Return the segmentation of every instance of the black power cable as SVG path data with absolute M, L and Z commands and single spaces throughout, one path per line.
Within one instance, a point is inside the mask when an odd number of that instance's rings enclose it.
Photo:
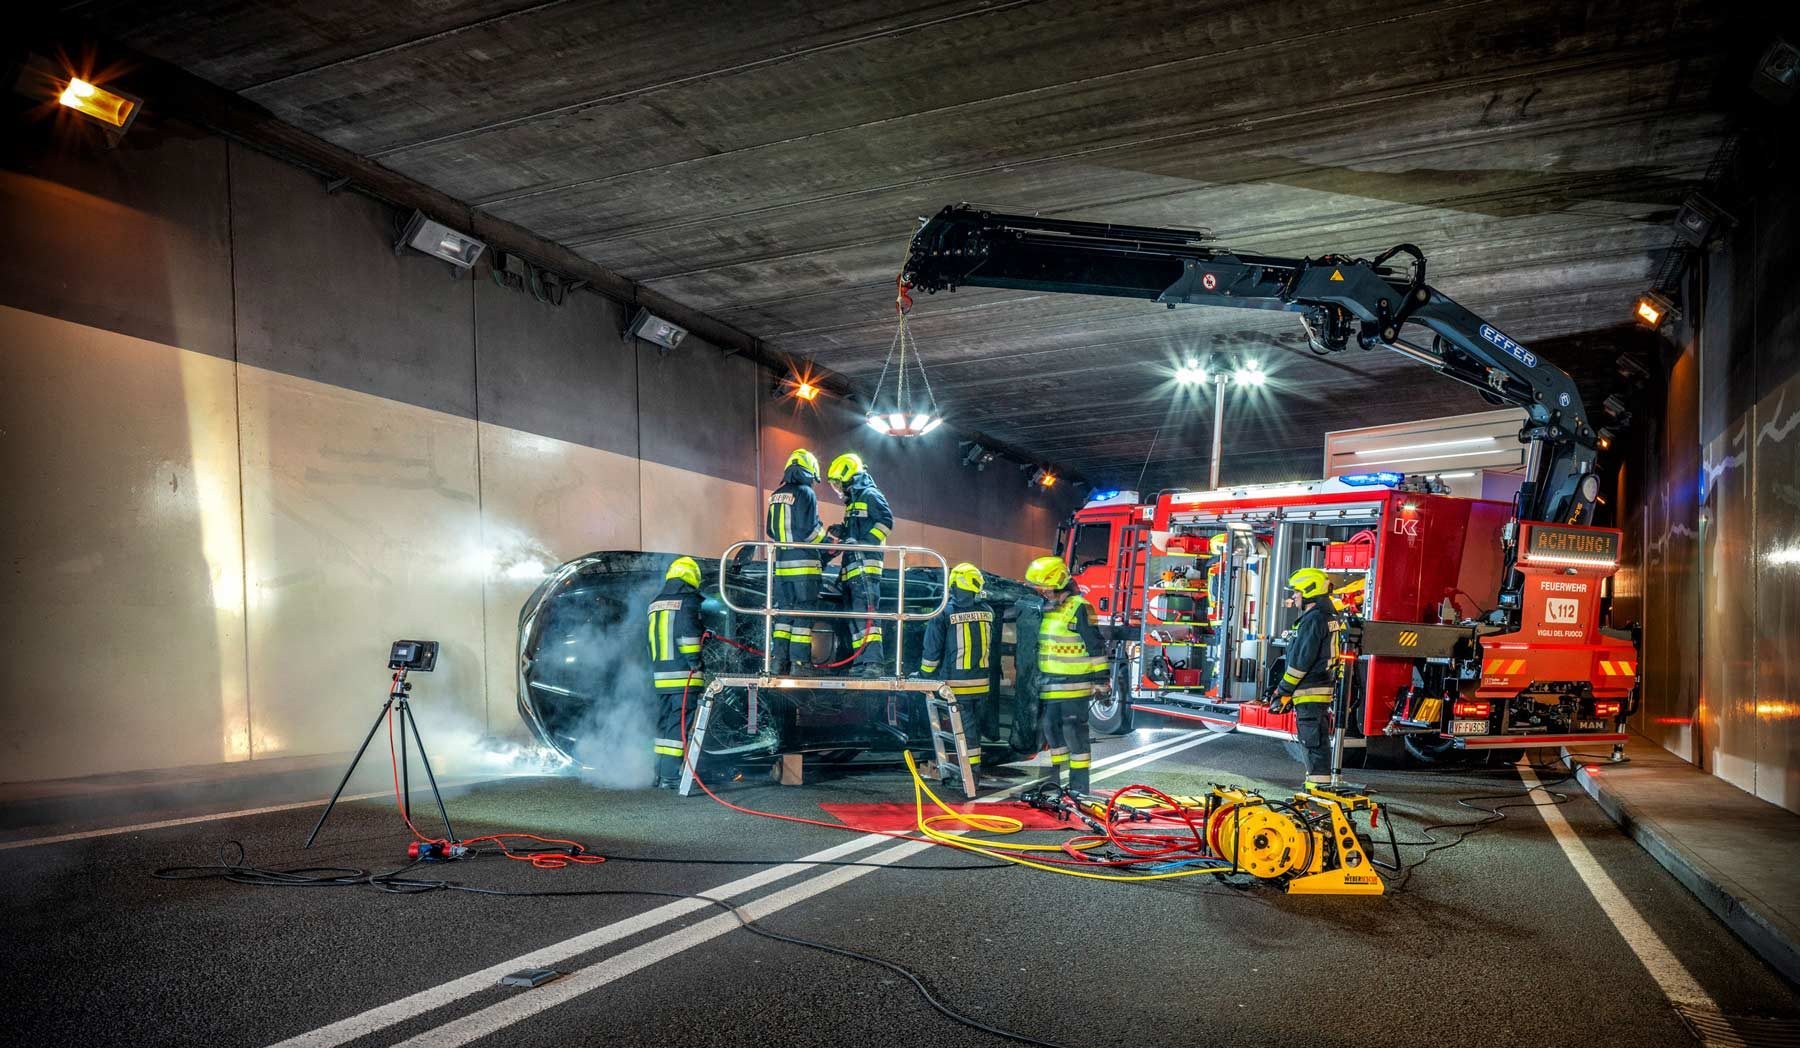
M 1570 782 L 1576 775 L 1572 758 L 1611 759 L 1588 754 L 1567 753 L 1559 756 L 1548 764 L 1525 764 L 1530 771 L 1561 772 L 1558 778 L 1540 782 L 1526 788 L 1497 793 L 1470 795 L 1454 799 L 1457 806 L 1483 813 L 1484 817 L 1471 822 L 1431 824 L 1418 829 L 1427 840 L 1417 842 L 1397 841 L 1396 847 L 1421 847 L 1426 848 L 1417 861 L 1405 866 L 1399 881 L 1390 889 L 1396 893 L 1404 892 L 1414 872 L 1426 863 L 1433 854 L 1454 848 L 1483 830 L 1505 819 L 1507 810 L 1525 807 L 1539 807 L 1538 801 L 1524 802 L 1486 806 L 1475 802 L 1525 798 L 1542 789 L 1555 805 L 1567 803 L 1568 795 L 1555 792 L 1555 788 Z M 1454 837 L 1441 841 L 1432 835 L 1439 831 L 1458 831 Z
M 349 887 L 366 885 L 397 894 L 422 894 L 439 890 L 498 897 L 525 898 L 636 896 L 700 901 L 722 909 L 734 916 L 743 930 L 769 940 L 792 944 L 882 967 L 907 979 L 930 1007 L 956 1023 L 1005 1039 L 1042 1048 L 1065 1048 L 1069 1046 L 986 1023 L 965 1014 L 940 1000 L 921 976 L 897 962 L 843 947 L 773 931 L 728 902 L 699 894 L 643 889 L 512 890 L 476 887 L 445 880 L 410 878 L 402 876 L 422 864 L 418 860 L 383 875 L 351 867 L 299 867 L 281 870 L 246 865 L 242 843 L 230 840 L 226 845 L 235 850 L 235 857 L 222 850 L 220 864 L 163 867 L 153 871 L 150 876 L 164 880 L 193 881 L 215 879 L 261 887 Z M 984 869 L 990 866 L 905 867 L 862 862 L 814 861 L 810 864 L 874 866 L 884 869 Z M 763 865 L 767 863 L 744 860 L 728 860 Z

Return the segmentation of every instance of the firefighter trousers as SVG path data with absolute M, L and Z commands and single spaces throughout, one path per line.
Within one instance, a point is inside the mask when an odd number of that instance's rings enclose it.
M 1062 768 L 1066 764 L 1069 770 L 1068 785 L 1073 791 L 1087 793 L 1090 787 L 1091 750 L 1088 716 L 1089 702 L 1080 699 L 1042 700 L 1040 727 L 1043 738 L 1050 750 L 1052 768 L 1050 778 L 1062 782 Z
M 812 664 L 812 636 L 816 620 L 798 612 L 817 610 L 820 590 L 820 576 L 815 574 L 776 577 L 774 598 L 776 607 L 787 610 L 774 616 L 772 638 L 771 665 L 776 673 L 786 673 L 793 667 L 810 668 Z
M 854 666 L 880 666 L 883 661 L 883 630 L 880 622 L 871 618 L 863 619 L 853 618 L 848 620 L 852 647 L 856 652 Z M 877 567 L 851 579 L 847 587 L 846 598 L 847 610 L 872 614 L 877 612 L 881 589 L 881 569 Z
M 683 734 L 683 711 L 685 697 L 687 719 L 691 722 L 702 688 L 696 686 L 685 689 L 659 689 L 657 697 L 657 723 L 653 749 L 655 756 L 655 773 L 659 783 L 678 779 L 681 775 L 686 739 Z
M 969 765 L 979 774 L 981 762 L 982 717 L 985 707 L 989 705 L 987 692 L 956 695 L 956 703 L 960 716 L 969 757 Z
M 1305 751 L 1305 772 L 1308 778 L 1329 776 L 1331 764 L 1330 700 L 1324 701 L 1296 701 L 1294 705 L 1296 732 L 1299 743 Z

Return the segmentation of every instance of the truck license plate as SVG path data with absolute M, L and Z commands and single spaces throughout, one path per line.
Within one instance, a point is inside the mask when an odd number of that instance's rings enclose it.
M 1452 734 L 1487 734 L 1489 729 L 1489 721 L 1480 719 L 1471 720 L 1453 720 L 1451 727 Z

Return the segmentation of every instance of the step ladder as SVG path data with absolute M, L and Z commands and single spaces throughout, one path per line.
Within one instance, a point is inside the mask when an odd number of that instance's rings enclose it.
M 975 772 L 969 761 L 969 745 L 960 707 L 952 690 L 945 684 L 936 694 L 926 694 L 925 700 L 935 755 L 936 767 L 940 782 L 959 781 L 966 797 L 972 799 L 977 796 L 977 784 Z
M 724 675 L 709 682 L 692 716 L 678 792 L 683 797 L 691 795 L 694 787 L 694 766 L 703 756 L 706 733 L 720 697 L 727 688 L 744 689 L 747 725 L 752 732 L 760 716 L 762 690 L 820 690 L 902 692 L 920 692 L 926 704 L 939 781 L 959 781 L 966 798 L 973 799 L 977 794 L 976 776 L 968 760 L 969 745 L 960 710 L 948 683 L 914 678 L 818 678 L 765 675 Z

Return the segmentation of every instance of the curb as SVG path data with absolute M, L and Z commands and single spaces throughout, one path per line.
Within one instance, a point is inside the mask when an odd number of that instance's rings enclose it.
M 1785 922 L 1764 912 L 1736 883 L 1666 834 L 1656 821 L 1590 775 L 1583 764 L 1575 762 L 1576 780 L 1610 818 L 1754 951 L 1789 982 L 1800 986 L 1800 929 L 1785 928 Z

